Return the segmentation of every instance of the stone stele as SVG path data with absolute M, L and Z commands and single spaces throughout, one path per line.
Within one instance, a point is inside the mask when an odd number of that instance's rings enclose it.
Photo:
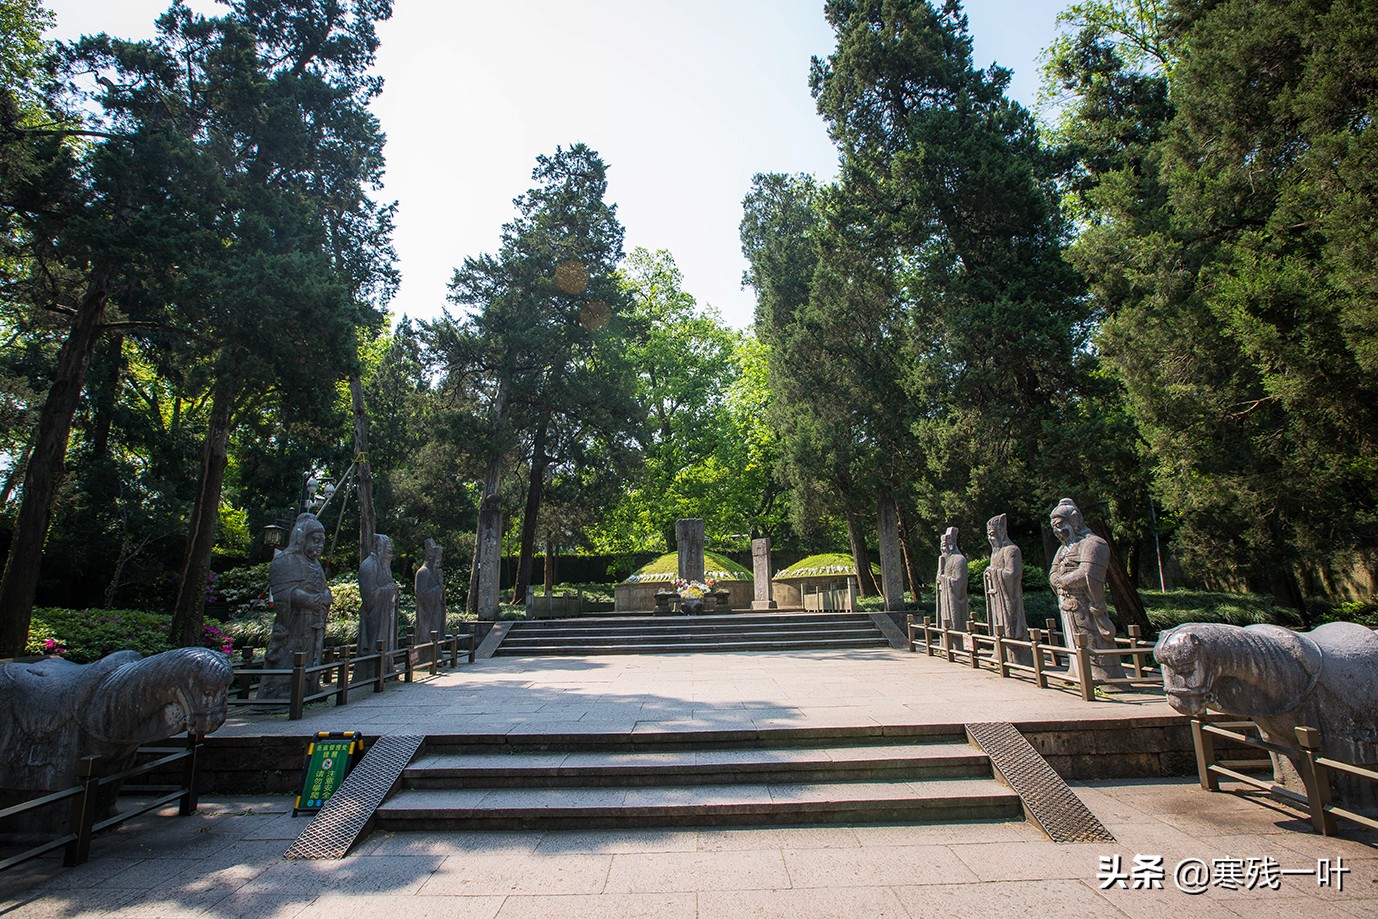
M 1303 725 L 1321 730 L 1323 756 L 1353 764 L 1378 767 L 1378 635 L 1365 626 L 1348 622 L 1327 623 L 1306 634 L 1264 623 L 1245 627 L 1208 623 L 1187 623 L 1162 633 L 1153 653 L 1163 668 L 1164 687 L 1170 704 L 1185 715 L 1202 715 L 1209 709 L 1255 720 L 1265 741 L 1296 748 L 1295 728 Z M 1330 770 L 1332 791 L 1337 802 L 1352 809 L 1374 811 L 1378 806 L 1378 783 Z M 1272 754 L 1276 783 L 1305 793 L 1296 765 L 1287 758 Z
M 228 690 L 233 680 L 232 668 L 224 654 L 204 648 L 180 648 L 144 658 L 136 651 L 118 651 L 95 663 L 83 665 L 60 659 L 0 664 L 0 809 L 75 785 L 79 760 L 87 756 L 101 757 L 98 775 L 110 775 L 128 768 L 138 747 L 188 731 L 202 736 L 218 729 L 226 719 Z M 0 838 L 24 839 L 61 832 L 67 824 L 67 805 L 44 807 L 0 824 Z M 106 786 L 98 803 L 98 816 L 109 816 L 118 788 Z
M 1109 554 L 1109 545 L 1088 528 L 1077 506 L 1071 499 L 1062 499 L 1052 512 L 1050 518 L 1051 528 L 1061 544 L 1054 557 L 1049 574 L 1050 584 L 1058 599 L 1067 647 L 1075 648 L 1076 635 L 1086 635 L 1090 649 L 1115 649 L 1115 628 L 1108 615 L 1105 586 Z M 1097 680 L 1124 679 L 1123 667 L 1117 657 L 1093 655 L 1091 659 L 1092 676 Z M 1073 654 L 1070 670 L 1073 677 L 1079 676 L 1076 658 Z
M 703 582 L 705 577 L 705 525 L 702 519 L 688 518 L 677 520 L 675 529 L 678 557 L 678 577 L 688 581 Z
M 771 544 L 769 538 L 759 538 L 752 541 L 754 588 L 753 609 L 775 609 L 777 605 L 773 598 L 773 587 L 771 579 Z

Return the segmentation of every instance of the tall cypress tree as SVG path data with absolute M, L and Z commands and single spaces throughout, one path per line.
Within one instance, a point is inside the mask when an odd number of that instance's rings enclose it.
M 1061 257 L 1068 230 L 1058 206 L 1054 161 L 1044 148 L 1029 112 L 1005 97 L 1009 71 L 974 66 L 965 15 L 954 0 L 937 7 L 922 0 L 835 0 L 826 5 L 827 18 L 837 32 L 837 49 L 825 59 L 814 59 L 811 80 L 814 96 L 842 155 L 842 189 L 869 248 L 889 248 L 886 262 L 903 330 L 896 343 L 905 366 L 898 374 L 912 411 L 917 508 L 921 522 L 935 529 L 952 520 L 973 528 L 991 514 L 1008 509 L 1028 523 L 1042 518 L 1053 484 L 1064 481 L 1067 471 L 1052 465 L 1046 449 L 1076 398 L 1086 367 L 1087 312 L 1076 275 Z

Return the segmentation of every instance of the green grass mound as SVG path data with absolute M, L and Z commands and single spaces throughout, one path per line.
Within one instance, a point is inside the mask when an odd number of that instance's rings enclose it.
M 1141 589 L 1140 594 L 1151 623 L 1161 630 L 1189 622 L 1205 622 L 1244 626 L 1256 624 L 1274 624 L 1295 629 L 1302 628 L 1301 618 L 1296 611 L 1277 606 L 1270 597 L 1253 594 L 1240 594 L 1212 591 L 1175 589 L 1165 592 Z
M 627 578 L 624 583 L 633 584 L 638 583 L 673 582 L 678 576 L 678 553 L 667 553 L 647 564 Z M 712 552 L 705 552 L 705 576 L 715 581 L 750 581 L 753 577 L 752 573 L 746 568 L 719 554 Z
M 774 577 L 779 579 L 836 576 L 855 576 L 854 562 L 850 553 L 821 553 L 806 557 L 788 568 L 777 573 Z M 878 565 L 871 564 L 872 574 L 879 576 L 880 570 Z

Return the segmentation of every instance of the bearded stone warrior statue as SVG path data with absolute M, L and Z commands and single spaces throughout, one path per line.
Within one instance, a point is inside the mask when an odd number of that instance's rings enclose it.
M 1067 645 L 1075 647 L 1075 635 L 1087 635 L 1090 649 L 1114 649 L 1115 628 L 1107 612 L 1105 583 L 1110 551 L 1107 543 L 1089 530 L 1076 504 L 1070 499 L 1063 498 L 1051 513 L 1050 524 L 1061 545 L 1054 557 L 1049 576 L 1050 584 L 1058 599 Z M 1122 679 L 1125 671 L 1117 658 L 1092 655 L 1092 676 L 1097 680 Z M 1077 675 L 1076 657 L 1071 660 L 1073 675 Z
M 291 669 L 295 651 L 305 651 L 307 668 L 321 663 L 327 614 L 333 599 L 320 560 L 326 540 L 324 527 L 314 515 L 304 512 L 297 519 L 290 534 L 288 548 L 277 555 L 270 564 L 269 578 L 276 616 L 265 658 L 266 669 Z M 260 698 L 284 698 L 290 693 L 290 678 L 286 676 L 269 676 L 262 680 L 259 691 Z M 307 693 L 311 694 L 319 690 L 319 675 L 311 675 L 307 681 Z

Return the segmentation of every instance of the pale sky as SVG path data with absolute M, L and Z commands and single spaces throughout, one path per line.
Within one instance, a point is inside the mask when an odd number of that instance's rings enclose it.
M 825 180 L 835 175 L 836 155 L 808 91 L 809 57 L 827 55 L 834 42 L 817 0 L 396 0 L 393 18 L 381 26 L 377 68 L 386 84 L 374 106 L 387 136 L 387 180 L 379 198 L 399 201 L 395 239 L 403 282 L 390 310 L 416 318 L 434 318 L 444 306 L 448 280 L 464 257 L 497 249 L 501 225 L 514 217 L 511 200 L 529 187 L 536 155 L 582 140 L 599 152 L 609 167 L 609 192 L 626 230 L 626 248 L 669 249 L 683 273 L 685 289 L 740 328 L 751 324 L 754 296 L 739 286 L 744 266 L 738 236 L 742 200 L 757 172 L 809 172 Z M 1037 57 L 1053 38 L 1055 15 L 1073 0 L 966 0 L 977 66 L 996 62 L 1015 71 L 1011 95 L 1032 108 L 1038 89 Z M 167 0 L 43 0 L 58 18 L 53 38 L 105 31 L 129 39 L 148 36 Z M 193 8 L 209 14 L 220 8 L 211 0 L 190 0 Z

